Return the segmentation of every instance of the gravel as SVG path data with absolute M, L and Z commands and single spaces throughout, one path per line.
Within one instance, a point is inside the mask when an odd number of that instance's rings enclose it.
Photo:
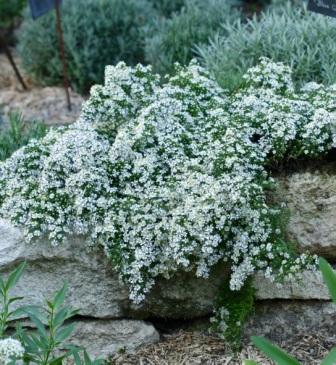
M 271 365 L 275 364 L 265 357 L 251 344 L 244 345 L 241 352 L 234 354 L 229 345 L 217 337 L 200 332 L 180 331 L 176 333 L 163 335 L 161 341 L 155 344 L 143 347 L 134 353 L 119 353 L 109 360 L 111 365 L 218 365 L 241 365 L 243 360 L 248 359 L 257 361 L 261 365 Z M 294 356 L 304 365 L 318 365 L 336 343 L 336 338 L 326 339 L 321 338 L 317 335 L 309 335 L 292 340 L 279 344 L 282 348 Z

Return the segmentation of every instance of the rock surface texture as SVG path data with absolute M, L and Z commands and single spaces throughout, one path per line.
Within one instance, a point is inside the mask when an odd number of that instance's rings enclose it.
M 128 288 L 118 280 L 118 273 L 114 272 L 108 259 L 100 249 L 88 249 L 81 237 L 73 238 L 66 243 L 56 247 L 51 246 L 48 242 L 25 243 L 21 231 L 0 219 L 0 274 L 5 276 L 21 262 L 26 260 L 27 266 L 21 279 L 13 290 L 11 294 L 25 297 L 19 305 L 40 305 L 56 291 L 60 289 L 66 280 L 69 285 L 67 303 L 73 307 L 80 309 L 76 331 L 73 338 L 73 343 L 87 347 L 93 355 L 109 355 L 121 348 L 133 349 L 140 345 L 159 340 L 159 334 L 152 325 L 142 320 L 151 317 L 158 317 L 171 319 L 184 318 L 193 318 L 207 315 L 212 312 L 213 303 L 220 286 L 227 275 L 227 269 L 218 267 L 209 280 L 201 279 L 195 279 L 192 273 L 185 275 L 179 275 L 169 280 L 161 280 L 155 287 L 145 303 L 141 306 L 133 304 L 128 297 Z
M 289 224 L 287 230 L 289 238 L 298 244 L 300 249 L 309 251 L 326 257 L 332 259 L 336 259 L 336 163 L 334 162 L 329 164 L 323 165 L 315 169 L 308 169 L 295 173 L 279 175 L 276 179 L 278 184 L 278 188 L 276 192 L 276 201 L 286 203 L 290 213 Z
M 20 230 L 0 220 L 0 275 L 6 275 L 24 259 L 27 263 L 27 267 L 13 294 L 26 297 L 22 305 L 41 304 L 63 285 L 64 280 L 69 283 L 68 304 L 80 310 L 76 331 L 72 339 L 75 344 L 87 347 L 91 355 L 108 356 L 122 348 L 133 349 L 141 345 L 157 341 L 160 336 L 153 326 L 145 320 L 150 318 L 179 319 L 193 319 L 208 315 L 212 312 L 214 300 L 224 279 L 229 275 L 226 267 L 216 267 L 209 280 L 198 279 L 192 274 L 178 274 L 169 280 L 160 280 L 154 288 L 144 304 L 136 306 L 129 300 L 127 287 L 120 282 L 109 261 L 101 250 L 96 248 L 89 251 L 82 238 L 76 237 L 57 247 L 52 247 L 47 241 L 30 244 L 25 243 Z M 324 334 L 331 331 L 336 319 L 336 307 L 331 303 L 327 288 L 324 284 L 320 273 L 304 272 L 299 280 L 294 279 L 281 285 L 274 284 L 260 275 L 256 275 L 254 283 L 258 302 L 255 314 L 247 324 L 245 336 L 253 334 L 261 334 L 278 341 L 284 336 L 299 334 L 317 330 Z M 312 171 L 307 170 L 297 173 L 277 176 L 278 187 L 275 196 L 277 203 L 285 202 L 290 211 L 288 236 L 299 245 L 300 249 L 326 256 L 331 260 L 336 259 L 336 167 L 334 163 Z

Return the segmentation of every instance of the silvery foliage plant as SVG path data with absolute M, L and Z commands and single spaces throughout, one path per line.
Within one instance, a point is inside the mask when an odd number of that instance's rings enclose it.
M 262 58 L 260 63 L 246 72 L 244 86 L 232 95 L 226 92 L 194 61 L 187 67 L 176 66 L 176 75 L 163 80 L 153 73 L 150 66 L 127 67 L 124 63 L 106 67 L 104 86 L 94 86 L 78 121 L 69 127 L 51 131 L 40 141 L 33 141 L 0 165 L 0 213 L 2 217 L 23 228 L 27 241 L 47 237 L 55 245 L 61 244 L 67 236 L 73 234 L 86 236 L 89 245 L 101 245 L 130 289 L 130 299 L 140 303 L 153 286 L 158 276 L 169 277 L 176 271 L 194 271 L 197 276 L 206 278 L 216 263 L 228 261 L 232 268 L 230 286 L 232 290 L 239 290 L 250 275 L 259 270 L 264 271 L 267 277 L 290 276 L 304 268 L 315 266 L 315 258 L 304 254 L 298 256 L 288 249 L 277 223 L 280 211 L 268 205 L 264 191 L 272 182 L 265 168 L 269 163 L 291 157 L 313 157 L 323 155 L 336 145 L 334 107 L 336 99 L 335 88 L 312 84 L 299 91 L 294 90 L 289 67 Z

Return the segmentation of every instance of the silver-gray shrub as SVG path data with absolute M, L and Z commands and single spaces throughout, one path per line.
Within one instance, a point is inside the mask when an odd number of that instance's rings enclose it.
M 206 70 L 193 61 L 188 67 L 177 67 L 175 75 L 165 81 L 153 73 L 150 66 L 127 67 L 123 62 L 106 68 L 105 84 L 92 87 L 90 99 L 85 103 L 79 120 L 67 128 L 52 130 L 41 140 L 31 142 L 0 164 L 0 216 L 23 228 L 27 241 L 48 237 L 53 244 L 60 244 L 71 234 L 86 236 L 89 244 L 101 245 L 124 281 L 130 286 L 130 298 L 137 302 L 142 301 L 153 286 L 158 276 L 170 277 L 177 271 L 192 271 L 198 276 L 206 278 L 216 263 L 229 261 L 231 265 L 230 289 L 239 290 L 254 271 L 261 270 L 270 278 L 295 274 L 303 268 L 310 268 L 314 259 L 304 254 L 298 257 L 287 246 L 278 223 L 280 211 L 267 203 L 265 190 L 271 183 L 265 165 L 291 157 L 319 157 L 336 147 L 335 113 L 336 87 L 327 87 L 314 83 L 307 84 L 304 89 L 294 90 L 290 68 L 263 58 L 257 66 L 250 69 L 245 75 L 245 86 L 230 96 L 211 78 Z
M 180 12 L 173 14 L 171 18 L 158 18 L 147 34 L 145 44 L 145 58 L 147 62 L 153 66 L 154 70 L 162 74 L 169 73 L 173 70 L 175 61 L 185 65 L 194 57 L 194 46 L 208 41 L 218 31 L 225 33 L 224 28 L 219 27 L 222 23 L 227 22 L 231 23 L 235 20 L 240 17 L 240 12 L 233 6 L 239 4 L 239 1 L 233 0 L 224 1 L 218 0 L 186 0 L 185 5 Z
M 288 3 L 284 6 L 272 6 L 259 17 L 255 16 L 247 22 L 237 20 L 234 24 L 230 23 L 223 24 L 224 31 L 228 36 L 217 35 L 211 40 L 210 45 L 200 46 L 198 51 L 204 63 L 216 77 L 220 84 L 232 90 L 242 82 L 242 76 L 248 68 L 255 64 L 262 55 L 277 61 L 284 62 L 292 67 L 294 81 L 299 84 L 308 80 L 333 84 L 336 79 L 336 65 L 335 61 L 336 55 L 336 23 L 334 19 L 317 14 L 309 12 L 304 5 L 299 6 Z
M 154 19 L 157 13 L 153 7 L 151 2 L 147 0 L 68 0 L 63 3 L 62 10 L 62 19 L 66 54 L 71 85 L 77 91 L 83 93 L 88 92 L 89 88 L 94 84 L 103 82 L 105 65 L 118 63 L 121 59 L 131 66 L 144 61 L 143 49 L 144 35 L 141 28 Z M 23 66 L 27 73 L 36 81 L 44 85 L 54 85 L 62 82 L 62 68 L 59 53 L 55 21 L 53 12 L 34 21 L 27 12 L 23 23 L 18 35 L 19 41 L 18 51 L 22 59 Z

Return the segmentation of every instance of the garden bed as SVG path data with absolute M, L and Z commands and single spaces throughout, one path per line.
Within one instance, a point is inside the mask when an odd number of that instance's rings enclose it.
M 264 356 L 252 345 L 245 345 L 241 351 L 235 354 L 225 342 L 217 337 L 207 335 L 207 334 L 197 331 L 183 330 L 175 333 L 163 335 L 160 342 L 144 347 L 133 353 L 129 354 L 124 354 L 120 353 L 111 358 L 110 365 L 171 365 L 175 364 L 192 365 L 241 365 L 243 359 L 253 359 L 264 365 L 273 365 L 273 363 Z M 303 365 L 318 365 L 321 361 L 335 344 L 335 339 L 329 339 L 316 334 L 309 335 L 285 342 L 279 343 L 280 346 L 299 359 Z
M 35 120 L 44 121 L 49 125 L 62 125 L 74 122 L 79 116 L 84 98 L 74 92 L 70 92 L 72 107 L 71 112 L 67 109 L 65 93 L 63 87 L 43 87 L 34 85 L 26 76 L 25 80 L 29 88 L 27 91 L 23 91 L 6 57 L 0 53 L 0 114 L 6 115 L 10 112 L 20 112 L 25 120 Z M 20 64 L 19 58 L 15 57 L 17 63 Z

